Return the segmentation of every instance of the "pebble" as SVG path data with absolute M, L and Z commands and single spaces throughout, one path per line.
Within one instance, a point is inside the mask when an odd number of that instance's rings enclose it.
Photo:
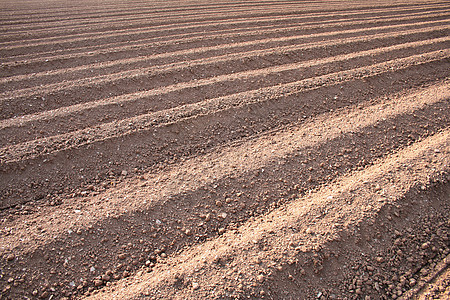
M 385 262 L 384 261 L 383 257 L 376 257 L 376 261 L 379 263 Z
M 125 259 L 127 255 L 124 253 L 122 253 L 118 255 L 118 258 L 122 260 Z
M 98 287 L 99 285 L 100 287 L 103 283 L 103 281 L 99 279 L 95 279 L 94 281 L 94 285 Z
M 424 250 L 429 248 L 430 244 L 429 242 L 426 242 L 421 245 L 421 249 Z
M 112 278 L 110 276 L 105 274 L 106 275 L 102 275 L 102 280 L 104 281 L 108 281 Z
M 199 284 L 197 282 L 193 282 L 192 284 L 192 288 L 195 290 L 197 290 L 199 288 Z
M 7 257 L 7 261 L 11 261 L 15 259 L 15 255 L 11 253 L 11 255 L 10 253 Z
M 219 234 L 221 234 L 225 233 L 226 229 L 225 231 L 225 228 L 219 228 L 218 231 Z
M 127 176 L 128 174 L 129 173 L 125 170 L 124 169 L 121 173 L 122 176 Z
M 264 280 L 264 275 L 261 274 L 257 276 L 257 278 L 258 282 L 262 283 Z

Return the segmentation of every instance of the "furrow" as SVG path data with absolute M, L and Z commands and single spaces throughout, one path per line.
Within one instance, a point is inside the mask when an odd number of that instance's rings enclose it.
M 132 40 L 149 38 L 145 30 L 141 33 L 128 33 L 116 34 L 96 36 L 92 38 L 79 38 L 72 41 L 61 41 L 39 42 L 23 45 L 3 46 L 0 52 L 4 57 L 23 55 L 31 52 L 35 54 L 43 52 L 54 51 L 55 47 L 58 49 L 75 49 L 96 46 L 96 47 L 109 45 L 112 46 L 121 42 L 129 43 Z M 150 37 L 150 41 L 153 47 L 159 47 L 176 44 L 182 45 L 201 41 L 204 46 L 208 40 L 209 44 L 215 45 L 219 44 L 222 39 L 229 43 L 230 41 L 235 44 L 234 40 L 247 41 L 249 38 L 256 39 L 261 36 L 266 38 L 272 34 L 276 40 L 282 33 L 295 35 L 298 30 L 306 31 L 313 30 L 324 31 L 327 27 L 333 28 L 337 24 L 328 24 L 329 27 L 321 25 L 299 26 L 251 31 L 246 34 L 240 33 L 218 34 L 206 34 L 205 36 L 163 40 L 156 41 Z M 373 27 L 370 29 L 356 27 L 353 31 L 358 32 L 364 29 L 370 31 L 385 28 L 399 28 L 411 26 L 428 26 L 440 24 L 444 24 L 448 21 L 447 14 L 437 16 L 438 20 L 417 22 L 417 20 L 412 24 L 408 25 L 408 22 L 402 22 L 406 24 L 389 25 Z M 362 21 L 360 27 L 369 22 Z M 348 32 L 345 27 L 340 31 Z
M 193 19 L 196 15 L 214 19 L 219 18 L 229 17 L 231 18 L 236 15 L 241 15 L 238 13 L 246 13 L 263 11 L 267 12 L 267 8 L 253 8 L 248 7 L 244 8 L 233 8 L 222 10 L 207 9 L 203 11 L 199 10 L 195 12 L 186 12 L 182 10 L 176 13 L 172 13 L 168 14 L 162 11 L 155 11 L 151 12 L 143 10 L 132 15 L 145 15 L 149 18 L 154 18 L 156 19 L 165 17 L 170 20 L 172 19 L 176 20 L 176 18 L 183 19 Z M 99 14 L 93 17 L 85 16 L 78 18 L 60 18 L 52 16 L 51 19 L 35 19 L 31 22 L 15 21 L 7 21 L 0 24 L 0 26 L 10 26 L 26 24 L 31 24 L 31 25 L 43 23 L 48 24 L 53 24 L 68 23 L 70 24 L 74 22 L 85 20 L 89 20 L 106 17 L 118 17 L 129 16 L 129 14 L 117 14 L 113 16 Z M 270 6 L 270 12 L 283 11 L 290 8 L 293 9 L 298 8 L 299 4 L 297 3 L 293 3 L 284 8 L 283 5 L 274 5 Z
M 447 123 L 436 118 L 445 115 L 444 107 L 449 96 L 448 85 L 438 85 L 403 96 L 386 100 L 379 104 L 362 108 L 355 107 L 317 117 L 303 124 L 257 136 L 251 139 L 222 147 L 205 155 L 198 156 L 154 173 L 145 174 L 145 180 L 135 179 L 110 191 L 103 192 L 82 202 L 69 200 L 56 207 L 43 206 L 39 211 L 10 220 L 6 226 L 21 234 L 6 235 L 1 233 L 1 243 L 9 247 L 0 251 L 3 256 L 14 249 L 28 249 L 24 251 L 14 251 L 19 260 L 12 269 L 4 268 L 9 274 L 33 274 L 35 265 L 57 274 L 62 270 L 80 269 L 79 273 L 52 276 L 51 281 L 70 281 L 77 277 L 82 277 L 91 282 L 98 273 L 90 274 L 90 266 L 78 268 L 85 258 L 83 253 L 105 253 L 97 256 L 96 266 L 103 266 L 101 272 L 111 269 L 116 274 L 123 273 L 117 265 L 121 260 L 116 257 L 125 249 L 128 254 L 126 262 L 131 264 L 133 255 L 137 261 L 143 252 L 146 258 L 164 246 L 165 252 L 169 255 L 186 246 L 209 244 L 194 240 L 193 236 L 204 234 L 212 240 L 216 240 L 218 228 L 228 227 L 231 232 L 234 223 L 245 227 L 246 222 L 275 213 L 270 199 L 274 198 L 279 205 L 288 206 L 295 205 L 298 196 L 304 196 L 307 191 L 319 186 L 320 182 L 308 181 L 307 177 L 325 178 L 327 184 L 354 169 L 355 165 L 364 168 L 376 163 L 377 157 L 383 157 L 409 143 L 401 138 L 411 134 L 415 140 L 437 133 Z M 147 235 L 143 243 L 138 241 L 142 234 L 132 235 L 131 241 L 134 247 L 120 247 L 128 242 L 122 240 L 126 232 L 137 231 Z M 207 232 L 195 227 L 203 214 L 212 214 Z M 407 129 L 429 123 L 428 132 L 422 131 L 418 132 Z M 223 189 L 234 189 L 233 193 L 228 195 L 232 202 L 224 201 Z M 193 231 L 192 239 L 178 228 L 178 224 Z M 208 212 L 218 201 L 225 202 L 215 213 Z M 434 144 L 429 146 L 431 150 L 440 149 L 444 158 L 447 149 Z M 35 286 L 39 285 L 45 278 L 38 276 L 32 278 Z M 58 260 L 69 256 L 73 258 L 63 266 Z M 182 216 L 189 220 L 180 224 L 175 221 Z M 373 146 L 373 151 L 366 152 L 362 146 Z M 158 257 L 158 267 L 164 267 L 164 262 Z M 54 259 L 48 260 L 41 253 L 47 253 Z M 433 122 L 428 119 L 430 113 L 436 117 Z M 28 269 L 22 270 L 22 264 L 28 264 Z M 341 168 L 330 167 L 339 162 Z M 220 217 L 224 212 L 229 216 L 225 219 Z M 346 153 L 343 160 L 338 153 Z M 97 239 L 104 242 L 90 244 Z M 389 140 L 384 139 L 389 129 Z M 288 194 L 278 194 L 288 189 Z M 150 229 L 155 226 L 164 230 Z M 322 163 L 329 167 L 318 167 Z M 53 253 L 52 248 L 61 249 Z M 398 129 L 391 129 L 397 123 Z M 145 265 L 143 260 L 137 266 Z M 75 213 L 77 218 L 70 217 Z M 57 222 L 63 219 L 68 222 Z M 314 156 L 309 153 L 314 150 Z
M 43 94 L 54 93 L 58 91 L 67 90 L 76 87 L 97 85 L 101 83 L 111 82 L 126 77 L 136 77 L 144 75 L 152 70 L 151 66 L 150 68 L 143 68 L 139 70 L 131 70 L 122 72 L 115 74 L 111 74 L 65 82 L 59 83 L 55 83 L 37 87 L 27 88 L 4 92 L 0 94 L 0 103 L 7 101 L 12 101 L 17 98 L 21 98 L 37 96 Z M 168 52 L 153 56 L 159 58 L 175 55 L 179 55 L 210 51 L 216 51 L 226 49 L 234 49 L 244 47 L 255 46 L 263 44 L 272 44 L 283 45 L 283 43 L 290 44 L 295 41 L 305 40 L 305 41 L 334 36 L 339 37 L 345 37 L 347 34 L 351 36 L 361 32 L 367 33 L 381 31 L 385 29 L 403 28 L 411 26 L 397 25 L 377 28 L 350 30 L 346 30 L 335 32 L 328 32 L 311 35 L 297 35 L 286 37 L 265 39 L 229 44 L 222 44 L 215 46 L 205 47 L 174 52 Z M 429 26 L 448 23 L 448 21 L 437 21 L 435 22 L 424 22 L 423 25 L 427 27 Z M 417 26 L 420 24 L 410 25 Z M 446 25 L 444 28 L 448 28 Z
M 23 16 L 33 16 L 33 20 L 41 21 L 41 19 L 35 17 L 38 15 L 43 15 L 47 18 L 50 14 L 54 18 L 61 18 L 69 16 L 73 17 L 79 15 L 85 17 L 103 17 L 102 13 L 106 12 L 110 14 L 113 13 L 120 13 L 120 15 L 124 15 L 124 13 L 128 13 L 126 16 L 130 17 L 137 13 L 144 14 L 148 13 L 153 14 L 155 13 L 155 7 L 146 7 L 141 4 L 137 6 L 132 6 L 126 5 L 120 9 L 116 4 L 113 11 L 109 9 L 104 11 L 103 10 L 91 11 L 90 7 L 87 9 L 83 7 L 83 9 L 77 8 L 80 10 L 76 12 L 71 10 L 63 13 L 60 15 L 53 10 L 44 13 L 42 9 L 38 11 L 34 10 L 21 14 L 16 13 L 13 15 L 16 19 L 4 19 L 8 21 L 23 20 Z M 159 13 L 190 12 L 195 12 L 204 10 L 219 9 L 223 8 L 227 9 L 234 8 L 246 8 L 270 5 L 271 8 L 274 5 L 281 5 L 298 4 L 294 1 L 285 1 L 283 2 L 246 2 L 239 5 L 235 3 L 231 4 L 212 5 L 212 4 L 205 5 L 201 4 L 188 7 L 179 5 L 169 8 L 159 6 L 157 12 Z
M 134 280 L 127 279 L 101 293 L 93 295 L 87 299 L 103 299 L 104 297 L 116 299 L 137 299 L 142 295 L 158 299 L 167 297 L 204 298 L 214 289 L 213 299 L 220 299 L 224 297 L 244 297 L 250 290 L 232 291 L 237 281 L 242 283 L 255 282 L 254 286 L 265 289 L 270 285 L 269 278 L 274 276 L 277 265 L 295 265 L 299 268 L 306 267 L 310 258 L 329 242 L 337 240 L 339 235 L 350 234 L 354 226 L 358 230 L 361 222 L 370 223 L 368 214 L 373 214 L 388 206 L 404 207 L 405 197 L 419 185 L 430 185 L 430 177 L 439 177 L 443 173 L 448 173 L 450 131 L 445 130 L 377 162 L 373 167 L 341 177 L 334 183 L 306 196 L 301 197 L 292 203 L 268 214 L 251 220 L 237 229 L 201 245 L 188 249 L 169 259 L 149 273 L 141 272 Z M 390 196 L 380 196 L 370 185 L 377 185 Z M 240 272 L 241 266 L 250 265 L 254 266 L 245 273 Z M 432 169 L 428 168 L 428 163 L 423 161 L 434 156 Z M 302 297 L 314 297 L 316 292 L 312 289 Z M 190 278 L 189 283 L 177 284 L 180 278 Z M 313 283 L 316 276 L 311 276 L 307 282 Z M 267 280 L 257 280 L 262 273 Z M 199 284 L 200 288 L 192 288 L 193 282 Z M 340 228 L 329 225 L 340 223 Z M 441 149 L 442 153 L 435 153 L 435 149 Z M 318 268 L 310 268 L 312 274 Z M 254 245 L 265 245 L 262 249 Z M 292 245 L 300 245 L 296 250 Z M 405 169 L 405 164 L 412 167 Z
M 49 139 L 41 139 L 0 149 L 1 162 L 6 163 L 38 156 L 43 154 L 49 149 L 55 149 L 51 152 L 67 149 L 66 145 L 73 147 L 85 144 L 85 142 L 78 142 L 87 140 L 91 143 L 97 140 L 105 140 L 133 132 L 137 129 L 142 130 L 147 130 L 155 126 L 160 126 L 185 118 L 193 118 L 196 114 L 212 113 L 230 108 L 268 100 L 275 95 L 286 95 L 300 92 L 306 89 L 314 89 L 326 85 L 333 85 L 358 78 L 373 76 L 389 71 L 393 68 L 407 68 L 411 66 L 449 58 L 450 48 L 393 60 L 372 65 L 306 79 L 282 85 L 255 90 L 207 100 L 162 111 L 143 115 L 129 119 L 121 120 L 118 124 L 110 123 L 102 124 L 94 128 L 90 128 L 56 136 Z M 36 152 L 39 148 L 44 150 L 45 152 Z
M 54 36 L 42 37 L 36 36 L 39 32 L 27 30 L 21 34 L 16 33 L 12 35 L 11 31 L 5 34 L 0 34 L 0 38 L 11 40 L 9 41 L 1 42 L 0 45 L 12 45 L 20 43 L 16 39 L 23 43 L 26 41 L 31 42 L 35 42 L 50 41 L 54 40 L 59 41 L 65 41 L 69 38 L 92 37 L 99 33 L 106 34 L 112 32 L 116 33 L 128 31 L 130 34 L 135 32 L 148 34 L 154 32 L 167 36 L 169 32 L 173 31 L 177 32 L 181 31 L 186 32 L 187 30 L 195 32 L 199 32 L 203 29 L 211 30 L 211 28 L 222 28 L 226 29 L 243 27 L 244 24 L 248 27 L 263 26 L 263 25 L 270 26 L 277 24 L 283 25 L 301 22 L 327 22 L 347 20 L 379 20 L 397 17 L 418 16 L 422 18 L 438 14 L 445 14 L 448 10 L 444 8 L 431 11 L 430 10 L 408 13 L 403 11 L 399 14 L 393 11 L 388 15 L 381 16 L 375 13 L 352 15 L 338 15 L 334 16 L 324 15 L 314 15 L 302 16 L 295 15 L 251 18 L 252 20 L 247 19 L 217 22 L 201 22 L 186 23 L 182 26 L 170 24 L 157 26 L 152 23 L 146 23 L 141 20 L 135 24 L 131 23 L 118 22 L 116 26 L 108 21 L 108 26 L 103 30 L 93 30 L 90 28 L 80 27 L 89 32 L 76 32 L 75 29 L 71 29 L 71 34 L 67 34 L 67 29 L 56 31 Z M 49 29 L 42 32 L 46 35 L 50 34 Z M 151 26 L 151 29 L 146 28 Z
M 206 23 L 207 25 L 203 22 L 204 23 L 195 22 L 194 25 L 185 24 L 183 27 L 183 30 L 194 30 L 200 26 L 211 26 L 217 27 L 219 26 L 223 27 L 223 24 L 219 22 L 220 23 L 212 23 L 210 22 Z M 233 22 L 226 21 L 227 27 L 228 27 L 233 24 L 235 24 L 236 25 L 232 27 L 235 27 L 240 24 L 242 25 L 245 24 L 252 24 L 253 20 L 257 21 L 253 18 L 250 22 L 246 17 L 245 20 L 238 21 L 234 20 Z M 165 25 L 161 26 L 157 26 L 157 30 L 158 29 L 162 31 L 163 30 L 174 29 L 179 30 L 181 26 L 168 25 Z M 289 16 L 287 19 L 289 21 L 289 17 L 293 17 L 290 21 L 294 21 L 299 16 Z M 303 17 L 297 20 L 306 20 L 310 19 L 311 15 L 307 17 Z M 272 18 L 265 18 L 265 23 L 269 22 Z M 335 19 L 337 17 L 327 16 L 329 17 L 325 19 L 332 18 L 334 18 L 331 21 Z M 278 23 L 279 22 L 280 22 L 279 18 L 281 17 L 279 16 L 276 18 Z M 30 33 L 27 29 L 26 33 L 27 37 Z M 370 16 L 377 16 L 377 14 L 372 13 Z M 362 15 L 362 17 L 366 17 L 364 18 L 370 17 L 367 15 Z M 346 15 L 342 17 L 348 18 L 349 16 Z M 257 23 L 261 24 L 262 20 L 261 20 Z M 10 27 L 7 31 L 11 31 Z M 287 18 L 285 16 L 284 18 L 285 20 Z M 361 15 L 357 16 L 361 17 Z M 121 24 L 123 25 L 123 21 Z M 156 30 L 156 27 L 152 26 L 155 28 Z M 211 27 L 208 29 L 209 31 Z
M 104 61 L 104 55 L 108 54 L 108 60 L 119 59 L 125 56 L 120 53 L 129 53 L 133 56 L 138 56 L 145 55 L 146 52 L 151 53 L 153 58 L 166 58 L 173 56 L 189 55 L 194 53 L 198 53 L 205 49 L 202 47 L 196 49 L 173 51 L 166 54 L 162 53 L 155 55 L 154 51 L 150 51 L 152 48 L 152 44 L 146 43 L 138 44 L 125 46 L 111 47 L 107 49 L 97 49 L 99 50 L 90 49 L 94 51 L 80 53 L 60 54 L 57 50 L 50 56 L 42 56 L 43 54 L 38 58 L 32 58 L 22 61 L 18 60 L 13 63 L 2 63 L 3 67 L 12 75 L 14 70 L 10 68 L 17 66 L 21 66 L 29 68 L 31 66 L 37 69 L 50 70 L 54 68 L 53 65 L 59 61 L 73 60 L 78 66 L 81 60 L 88 61 Z M 223 49 L 223 46 L 218 48 L 217 47 L 209 48 L 211 51 L 215 49 L 219 50 Z M 56 66 L 54 67 L 58 68 L 60 67 Z M 278 47 L 282 45 L 277 45 Z
M 380 135 L 396 118 L 406 114 L 414 114 L 411 119 L 418 118 L 422 119 L 419 123 L 429 122 L 428 118 L 424 112 L 419 115 L 418 111 L 440 103 L 441 107 L 448 106 L 450 91 L 448 84 L 439 84 L 404 95 L 394 96 L 380 103 L 362 108 L 350 107 L 334 113 L 330 112 L 316 117 L 300 125 L 294 125 L 279 131 L 270 132 L 258 135 L 254 138 L 244 140 L 235 144 L 225 145 L 207 154 L 192 158 L 168 168 L 161 173 L 147 173 L 145 185 L 125 184 L 111 191 L 109 196 L 117 198 L 108 200 L 114 205 L 104 205 L 105 211 L 85 211 L 82 216 L 82 220 L 72 220 L 77 223 L 82 222 L 84 227 L 106 217 L 106 209 L 114 208 L 109 212 L 113 215 L 120 215 L 136 209 L 143 209 L 150 205 L 156 205 L 171 196 L 197 190 L 221 180 L 223 178 L 238 178 L 247 172 L 258 171 L 272 163 L 276 163 L 293 155 L 304 153 L 321 145 L 348 134 L 354 138 L 365 138 L 359 131 L 367 127 L 372 129 L 363 132 L 368 135 L 374 130 Z M 2 236 L 4 246 L 9 244 L 9 250 L 24 242 L 33 243 L 36 239 L 30 236 L 13 236 Z M 47 212 L 36 212 L 36 214 L 51 218 L 66 209 L 53 208 L 49 207 L 50 216 Z M 48 240 L 58 233 L 53 230 L 49 224 L 46 234 Z M 445 127 L 449 125 L 444 119 L 434 121 L 441 124 L 435 130 L 441 126 Z M 85 203 L 83 209 L 96 209 L 95 205 Z M 106 195 L 99 195 L 89 200 L 94 203 L 99 198 L 104 199 Z M 358 144 L 352 143 L 346 147 L 357 151 Z M 138 193 L 123 200 L 122 194 Z M 391 129 L 392 133 L 403 135 L 402 130 Z M 432 111 L 442 111 L 438 105 Z M 149 199 L 148 204 L 140 201 L 145 198 Z M 75 223 L 64 229 L 74 228 Z M 92 214 L 98 214 L 97 218 L 92 218 Z M 70 203 L 64 204 L 71 206 L 78 203 Z M 397 137 L 392 137 L 392 141 L 397 141 Z M 15 225 L 23 223 L 19 219 Z M 381 124 L 390 118 L 386 125 Z M 379 128 L 372 128 L 376 123 Z M 188 176 L 187 172 L 195 172 Z M 252 165 L 252 169 L 247 168 Z
M 164 11 L 159 10 L 157 11 L 153 10 L 150 12 L 143 10 L 138 11 L 138 13 L 134 12 L 133 14 L 116 14 L 113 16 L 104 15 L 100 14 L 96 14 L 94 18 L 83 15 L 83 18 L 65 19 L 54 17 L 50 20 L 43 20 L 35 19 L 30 22 L 23 22 L 23 20 L 16 24 L 25 25 L 28 23 L 32 25 L 37 22 L 40 23 L 57 25 L 59 23 L 66 23 L 70 24 L 76 22 L 82 22 L 82 20 L 92 20 L 97 22 L 102 20 L 104 18 L 110 18 L 111 21 L 118 17 L 123 17 L 130 18 L 130 16 L 143 15 L 147 17 L 155 17 L 155 14 L 161 14 L 165 16 L 168 16 L 168 14 L 164 14 Z M 277 5 L 273 5 L 266 7 L 255 9 L 256 11 L 260 10 L 264 10 L 265 12 L 284 11 L 284 12 L 293 10 L 288 7 L 283 7 L 283 4 L 277 3 Z M 290 7 L 299 7 L 299 5 L 302 5 L 302 9 L 312 13 L 323 12 L 316 10 L 317 5 L 306 7 L 303 5 L 296 2 L 292 2 Z M 338 12 L 344 10 L 351 12 L 353 10 L 370 9 L 370 7 L 354 8 L 342 7 L 337 9 Z M 388 6 L 381 9 L 393 9 L 406 6 Z M 7 22 L 2 26 L 14 26 L 15 21 L 9 21 L 11 22 Z M 193 9 L 194 13 L 187 14 L 189 16 L 195 16 L 196 10 Z M 216 10 L 216 14 L 210 14 L 213 16 L 217 16 L 221 10 Z M 334 12 L 337 10 L 330 9 L 329 14 Z M 429 7 L 422 4 L 417 7 Z M 186 12 L 184 10 L 180 10 L 182 14 Z M 229 11 L 234 11 L 232 7 Z M 200 15 L 202 11 L 198 11 Z M 280 5 L 282 7 L 277 9 Z M 432 5 L 433 7 L 437 5 Z M 238 11 L 240 9 L 235 9 Z M 170 16 L 175 14 L 170 14 Z M 248 10 L 248 6 L 246 9 Z
M 333 66 L 338 64 L 337 71 L 346 68 L 352 69 L 354 64 L 359 66 L 389 59 L 398 55 L 405 56 L 412 54 L 419 55 L 418 48 L 428 45 L 437 45 L 439 49 L 440 43 L 449 41 L 449 36 L 436 39 L 400 44 L 363 51 L 289 64 L 283 64 L 277 59 L 278 65 L 261 69 L 237 72 L 234 71 L 230 74 L 221 75 L 205 79 L 197 79 L 190 81 L 142 92 L 134 93 L 71 106 L 32 115 L 28 115 L 18 118 L 4 120 L 0 121 L 0 134 L 4 136 L 0 146 L 4 146 L 37 138 L 39 136 L 53 134 L 60 134 L 61 132 L 73 130 L 73 126 L 67 128 L 66 124 L 70 124 L 69 119 L 76 119 L 85 127 L 91 127 L 101 122 L 97 116 L 110 115 L 114 119 L 118 119 L 133 116 L 149 110 L 158 110 L 155 105 L 163 95 L 167 103 L 174 107 L 180 103 L 180 92 L 185 90 L 183 104 L 199 101 L 193 96 L 189 96 L 186 90 L 195 89 L 195 94 L 201 94 L 205 97 L 213 98 L 222 93 L 232 93 L 240 90 L 233 89 L 230 85 L 237 87 L 244 86 L 247 90 L 264 86 L 264 81 L 268 81 L 273 85 L 280 84 L 305 78 L 310 74 L 319 75 L 323 68 L 328 74 L 337 68 Z M 313 50 L 317 56 L 318 51 L 314 49 L 323 45 L 302 46 L 303 54 L 306 59 L 306 50 Z M 160 76 L 169 70 L 173 70 L 172 66 L 160 69 L 152 76 Z M 201 87 L 208 87 L 214 91 L 212 96 L 209 96 L 207 91 L 203 92 Z M 122 107 L 124 103 L 144 102 L 140 105 Z M 199 64 L 207 63 L 207 60 L 200 60 Z M 196 64 L 189 62 L 190 69 Z M 348 61 L 349 65 L 344 67 L 343 63 Z M 354 60 L 358 58 L 365 59 L 366 63 L 362 60 Z M 223 57 L 228 61 L 230 56 Z M 108 106 L 103 111 L 102 106 Z M 166 104 L 165 109 L 170 108 Z M 230 84 L 224 85 L 225 81 Z M 277 75 L 273 73 L 283 73 Z M 174 97 L 169 96 L 174 93 Z
M 278 5 L 295 4 L 299 3 L 291 1 L 282 3 L 278 2 L 267 3 L 255 2 L 250 3 L 246 1 L 245 5 L 238 5 L 232 4 L 227 6 L 233 6 L 230 8 L 243 7 L 248 7 L 263 6 L 267 9 L 268 4 L 270 8 L 274 4 Z M 203 6 L 200 5 L 196 5 L 189 8 L 185 8 L 181 6 L 176 6 L 171 9 L 167 9 L 163 7 L 158 8 L 158 13 L 162 13 L 185 12 L 189 11 L 196 12 Z M 142 14 L 148 15 L 148 13 L 154 13 L 155 11 L 154 7 L 150 8 L 140 6 L 134 8 L 132 13 L 128 14 L 125 19 L 130 19 L 138 12 Z M 438 4 L 433 4 L 422 3 L 418 4 L 411 4 L 407 6 L 407 8 L 416 7 L 429 9 L 440 5 Z M 96 17 L 100 17 L 103 18 L 108 16 L 100 15 L 102 11 L 97 11 L 91 13 L 84 8 L 80 13 L 84 17 L 90 16 L 88 15 L 91 14 Z M 202 8 L 212 9 L 227 8 L 222 5 L 218 7 L 209 4 Z M 14 14 L 13 16 L 19 20 L 23 20 L 23 15 Z M 24 14 L 24 15 L 29 16 L 33 14 L 35 15 L 36 11 L 34 10 Z M 384 8 L 398 8 L 403 6 L 388 6 Z M 121 10 L 115 12 L 123 13 L 127 10 Z M 51 14 L 55 18 L 57 17 L 52 10 Z M 66 15 L 74 16 L 75 15 L 71 12 Z M 48 16 L 48 14 L 43 12 L 39 14 L 44 14 Z M 109 14 L 112 11 L 108 10 Z M 5 17 L 4 19 L 6 22 L 7 20 Z M 39 19 L 34 18 L 35 21 Z M 375 9 L 373 6 L 371 9 Z M 127 6 L 126 8 L 131 8 Z M 441 7 L 443 4 L 440 4 Z
M 282 85 L 273 89 L 264 89 L 210 100 L 116 122 L 49 138 L 3 148 L 1 169 L 2 199 L 7 200 L 3 205 L 7 207 L 56 193 L 75 192 L 99 179 L 103 180 L 111 176 L 120 176 L 121 170 L 147 170 L 162 163 L 201 153 L 209 148 L 281 126 L 315 116 L 321 113 L 355 104 L 363 104 L 371 98 L 399 92 L 405 89 L 429 84 L 446 78 L 448 69 L 448 59 L 425 63 L 421 63 L 430 56 L 421 58 L 410 66 L 390 63 L 345 72 L 341 72 L 303 81 L 299 87 Z M 15 162 L 6 163 L 7 155 L 18 158 Z M 51 182 L 46 180 L 55 174 L 59 174 Z M 386 69 L 384 74 L 382 68 Z
M 139 63 L 140 68 L 142 67 L 142 63 L 147 63 L 151 60 L 152 56 L 140 56 L 138 57 L 123 59 L 115 60 L 107 62 L 85 65 L 69 68 L 62 69 L 58 69 L 50 71 L 43 72 L 30 74 L 19 75 L 0 78 L 0 84 L 4 84 L 13 81 L 21 81 L 33 79 L 34 81 L 43 76 L 47 77 L 52 76 L 59 75 L 66 75 L 71 72 L 83 71 L 88 70 L 93 74 L 93 70 L 100 69 L 106 69 L 115 66 L 127 67 L 131 65 Z M 21 87 L 26 87 L 26 83 L 21 82 Z M 6 86 L 3 86 L 2 90 L 6 90 Z M 364 23 L 370 22 L 372 21 L 364 21 Z M 9 68 L 8 72 L 12 71 Z M 352 20 L 351 23 L 355 23 Z M 57 77 L 61 78 L 60 76 Z M 396 19 L 399 20 L 399 18 Z
M 125 3 L 115 0 L 1 0 L 0 8 L 0 299 L 402 299 L 448 296 L 450 246 L 450 6 L 446 0 L 358 0 L 354 1 L 276 0 L 130 0 Z
M 96 35 L 91 38 L 76 38 L 66 41 L 45 41 L 32 43 L 4 46 L 0 51 L 4 57 L 21 55 L 32 52 L 37 53 L 52 50 L 57 46 L 58 49 L 72 49 L 83 48 L 91 46 L 100 46 L 111 45 L 111 40 L 114 41 L 112 45 L 122 42 L 128 43 L 132 40 L 139 40 L 148 38 L 148 30 L 143 30 L 139 29 L 137 33 L 128 33 L 130 32 Z M 251 30 L 246 34 L 242 33 L 216 34 L 206 34 L 203 36 L 163 40 L 167 38 L 152 38 L 151 33 L 149 41 L 156 46 L 161 46 L 175 44 L 184 44 L 202 41 L 208 41 L 212 42 L 217 39 L 229 39 L 233 38 L 239 40 L 244 40 L 249 37 L 267 36 L 271 34 L 279 38 L 279 34 L 292 32 L 294 35 L 298 30 L 306 31 L 316 29 L 320 31 L 325 30 L 329 27 L 331 28 L 336 27 L 336 24 L 328 24 L 328 26 L 318 25 L 304 26 L 293 26 L 285 28 L 280 28 L 261 30 Z M 413 25 L 417 26 L 444 23 L 448 21 L 447 14 L 439 14 L 438 16 L 431 18 L 432 20 L 436 18 L 439 20 L 419 22 L 412 18 Z M 379 26 L 374 28 L 390 27 L 395 28 L 407 27 L 408 22 L 402 22 L 402 24 Z M 370 22 L 362 21 L 359 25 L 370 24 Z M 358 30 L 357 22 L 355 30 Z M 151 28 L 150 33 L 155 32 Z
M 0 149 L 0 159 L 4 163 L 35 157 L 44 153 L 35 152 L 37 148 L 46 149 L 54 149 L 58 151 L 66 149 L 65 145 L 69 144 L 73 147 L 81 145 L 72 139 L 76 135 L 76 140 L 88 140 L 92 142 L 99 139 L 103 140 L 133 132 L 137 129 L 145 130 L 157 125 L 161 125 L 185 118 L 192 118 L 196 115 L 206 113 L 210 114 L 216 111 L 225 110 L 234 107 L 267 100 L 273 95 L 286 95 L 300 92 L 306 89 L 313 89 L 325 85 L 336 84 L 357 78 L 373 76 L 381 73 L 388 72 L 393 68 L 406 68 L 410 66 L 448 58 L 450 54 L 450 48 L 393 60 L 364 67 L 324 75 L 273 87 L 268 87 L 199 102 L 159 112 L 143 115 L 133 118 L 121 120 L 119 124 L 106 123 L 97 127 L 58 136 L 47 139 L 39 140 Z

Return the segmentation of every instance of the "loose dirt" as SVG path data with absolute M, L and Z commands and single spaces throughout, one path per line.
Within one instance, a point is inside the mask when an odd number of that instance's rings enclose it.
M 20 1 L 2 1 L 0 20 L 0 299 L 448 299 L 450 295 L 450 172 L 450 4 L 440 1 L 175 1 L 154 2 L 130 1 Z

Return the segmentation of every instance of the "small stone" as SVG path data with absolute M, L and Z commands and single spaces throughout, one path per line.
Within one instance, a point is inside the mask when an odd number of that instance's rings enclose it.
M 105 274 L 103 275 L 102 276 L 102 280 L 105 281 L 109 281 L 111 278 L 109 275 Z
M 129 276 L 131 274 L 127 271 L 124 271 L 122 275 L 123 278 L 125 278 Z
M 308 234 L 312 234 L 315 232 L 310 228 L 308 227 L 305 232 Z
M 122 260 L 126 258 L 128 256 L 124 253 L 122 253 L 118 255 L 118 258 Z
M 102 285 L 103 283 L 103 281 L 99 279 L 95 279 L 94 281 L 94 285 L 97 287 Z
M 188 236 L 192 235 L 192 231 L 189 229 L 185 229 L 184 233 Z
M 192 284 L 192 288 L 195 290 L 197 290 L 199 288 L 199 284 L 197 282 L 193 282 Z
M 257 281 L 261 283 L 264 281 L 264 275 L 261 274 L 257 276 Z
M 376 261 L 379 263 L 385 262 L 384 261 L 383 257 L 376 257 Z
M 129 173 L 125 170 L 124 169 L 121 173 L 122 176 L 127 176 L 128 174 Z
M 6 261 L 13 261 L 15 259 L 15 255 L 11 253 L 11 254 L 8 255 L 6 259 L 8 260 Z
M 223 205 L 221 201 L 217 200 L 216 202 L 216 206 L 221 207 Z
M 221 234 L 225 233 L 226 229 L 225 231 L 225 228 L 219 228 L 218 231 L 219 234 Z
M 424 250 L 429 248 L 430 244 L 429 242 L 426 242 L 421 245 L 421 249 Z

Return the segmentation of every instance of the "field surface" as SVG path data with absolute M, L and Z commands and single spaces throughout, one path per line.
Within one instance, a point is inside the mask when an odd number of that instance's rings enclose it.
M 446 1 L 338 1 L 239 0 L 123 1 L 1 0 L 0 8 L 0 299 L 450 299 L 450 3 Z

